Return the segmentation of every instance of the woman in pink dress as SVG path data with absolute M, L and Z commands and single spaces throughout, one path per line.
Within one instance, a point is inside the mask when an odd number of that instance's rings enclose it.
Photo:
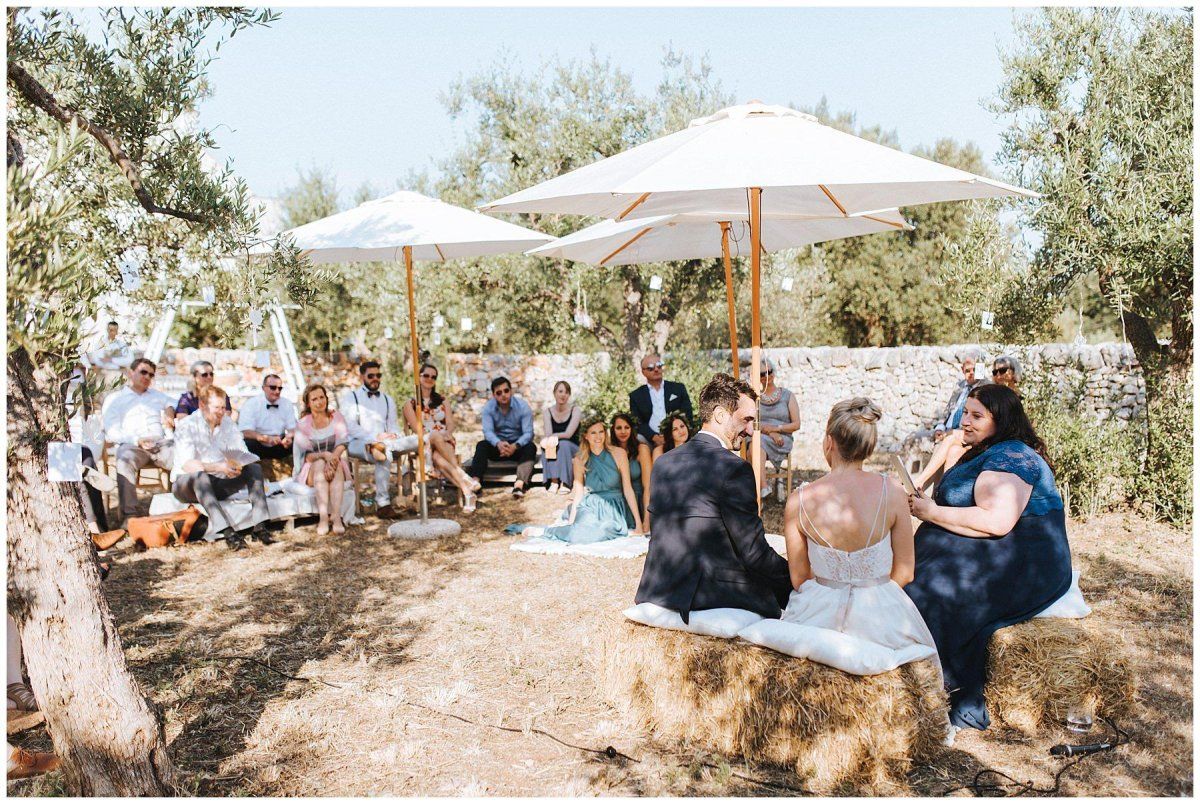
M 315 488 L 319 519 L 317 530 L 318 535 L 325 535 L 329 532 L 331 523 L 334 534 L 345 533 L 342 515 L 345 484 L 350 478 L 350 468 L 345 456 L 349 441 L 347 423 L 338 411 L 330 411 L 327 390 L 321 385 L 315 382 L 305 389 L 302 396 L 302 415 L 296 427 L 293 451 L 295 476 L 298 481 Z

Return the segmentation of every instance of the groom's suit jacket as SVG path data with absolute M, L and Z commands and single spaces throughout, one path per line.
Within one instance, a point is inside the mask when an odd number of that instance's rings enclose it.
M 752 466 L 706 434 L 701 434 L 663 455 L 653 466 L 650 506 L 652 530 L 650 544 L 635 602 L 650 602 L 679 612 L 686 623 L 690 611 L 726 607 L 746 609 L 770 618 L 778 618 L 792 590 L 787 562 L 767 543 L 757 504 Z

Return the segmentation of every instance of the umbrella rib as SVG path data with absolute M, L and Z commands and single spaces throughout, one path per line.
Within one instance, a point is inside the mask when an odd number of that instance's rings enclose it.
M 653 227 L 646 227 L 614 251 L 602 259 L 598 264 L 603 266 L 611 259 L 627 248 L 644 235 L 652 230 Z
M 438 254 L 441 261 L 443 262 L 447 261 L 439 245 L 435 243 L 434 247 Z
M 818 186 L 827 197 L 837 208 L 843 216 L 847 216 L 847 212 L 845 208 L 824 184 L 818 184 Z
M 641 195 L 637 200 L 623 211 L 616 219 L 619 221 L 623 219 L 634 209 L 643 203 L 651 193 L 647 192 Z
M 869 215 L 862 215 L 863 218 L 884 224 L 899 229 L 906 229 L 905 225 L 903 224 Z

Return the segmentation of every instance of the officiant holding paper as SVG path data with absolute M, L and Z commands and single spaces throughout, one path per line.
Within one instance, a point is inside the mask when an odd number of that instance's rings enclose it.
M 218 386 L 211 385 L 201 390 L 197 410 L 176 425 L 174 464 L 171 474 L 173 495 L 181 501 L 201 504 L 210 519 L 210 531 L 225 539 L 231 551 L 246 548 L 245 530 L 235 531 L 223 503 L 240 490 L 247 489 L 252 507 L 249 523 L 250 536 L 266 545 L 273 542 L 264 525 L 269 516 L 261 467 L 256 463 L 258 457 L 248 451 L 242 434 L 226 412 L 227 393 Z

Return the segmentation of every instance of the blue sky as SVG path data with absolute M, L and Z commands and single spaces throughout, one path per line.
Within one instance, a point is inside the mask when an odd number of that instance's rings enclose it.
M 451 151 L 463 132 L 446 114 L 438 96 L 458 77 L 481 72 L 506 52 L 535 81 L 537 67 L 548 60 L 587 58 L 592 47 L 629 71 L 640 91 L 651 92 L 661 76 L 660 60 L 666 46 L 696 56 L 707 53 L 725 88 L 740 102 L 756 98 L 768 103 L 814 105 L 824 94 L 834 110 L 854 110 L 860 123 L 894 128 L 906 150 L 944 136 L 976 143 L 991 161 L 1005 125 L 982 106 L 1003 80 L 997 48 L 1012 46 L 1013 9 L 797 8 L 612 8 L 457 8 L 288 8 L 272 27 L 244 32 L 223 48 L 209 75 L 215 95 L 200 107 L 200 123 L 217 128 L 218 158 L 230 158 L 258 196 L 273 197 L 296 180 L 298 168 L 323 167 L 335 176 L 345 204 L 358 186 L 369 181 L 379 193 L 392 190 L 412 170 L 428 168 Z

